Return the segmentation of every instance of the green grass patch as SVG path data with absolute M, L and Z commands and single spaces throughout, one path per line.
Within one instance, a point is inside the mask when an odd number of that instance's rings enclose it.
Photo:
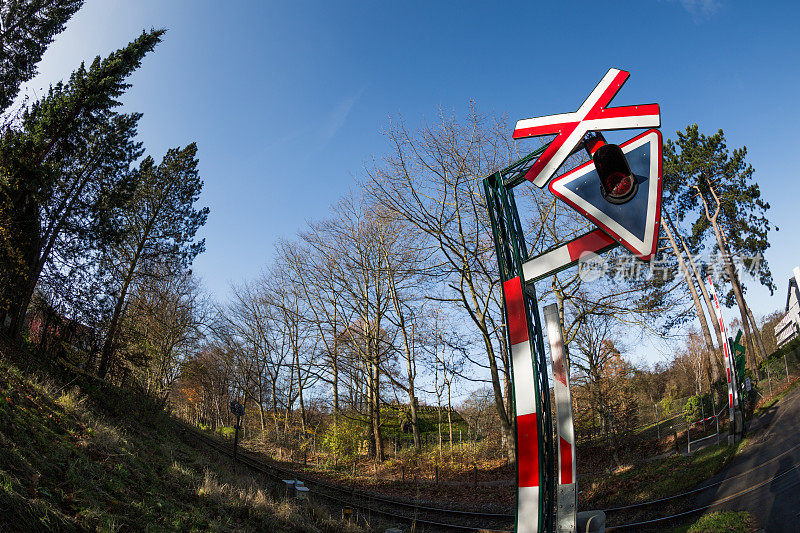
M 675 529 L 675 533 L 719 533 L 723 532 L 742 533 L 747 533 L 755 529 L 755 521 L 751 514 L 745 511 L 724 511 L 705 514 L 694 522 Z
M 677 455 L 639 464 L 610 475 L 592 476 L 582 483 L 583 490 L 588 498 L 596 505 L 603 507 L 641 502 L 672 495 L 692 488 L 709 478 L 721 470 L 747 440 L 747 439 L 734 446 L 717 445 L 708 447 L 688 456 Z
M 313 505 L 298 507 L 280 498 L 280 489 L 261 479 L 232 472 L 230 463 L 184 443 L 174 422 L 147 397 L 128 390 L 121 390 L 84 374 L 74 374 L 62 383 L 46 377 L 25 374 L 0 357 L 0 510 L 0 531 L 293 531 L 361 531 L 331 518 L 327 510 Z

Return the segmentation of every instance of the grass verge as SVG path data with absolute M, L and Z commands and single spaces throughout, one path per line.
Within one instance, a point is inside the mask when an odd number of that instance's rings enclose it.
M 800 380 L 796 379 L 790 384 L 780 393 L 765 402 L 756 409 L 750 418 L 751 420 L 757 417 L 762 414 L 768 409 L 795 389 L 800 384 Z
M 752 515 L 745 511 L 724 511 L 705 514 L 695 521 L 691 523 L 685 524 L 673 530 L 673 533 L 719 533 L 723 532 L 742 533 L 747 533 L 756 531 L 756 522 Z
M 326 509 L 314 505 L 298 506 L 279 497 L 279 489 L 254 476 L 232 473 L 229 463 L 183 443 L 172 421 L 146 397 L 116 388 L 82 374 L 73 375 L 66 385 L 45 377 L 23 373 L 7 361 L 0 358 L 0 510 L 0 531 L 252 531 L 301 532 L 364 531 L 332 518 Z
M 720 471 L 747 441 L 746 439 L 735 446 L 717 445 L 707 447 L 689 456 L 675 455 L 651 462 L 641 463 L 627 468 L 610 475 L 588 477 L 582 484 L 583 498 L 597 508 L 606 508 L 621 505 L 642 502 L 679 493 L 691 489 Z

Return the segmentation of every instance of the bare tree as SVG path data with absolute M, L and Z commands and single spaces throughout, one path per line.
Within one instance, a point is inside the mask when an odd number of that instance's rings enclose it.
M 450 305 L 464 313 L 473 326 L 477 337 L 473 337 L 487 357 L 483 364 L 471 357 L 474 364 L 487 369 L 502 430 L 507 444 L 506 453 L 511 459 L 515 457 L 513 428 L 514 420 L 511 404 L 509 362 L 504 347 L 500 293 L 490 224 L 481 188 L 482 177 L 513 160 L 514 150 L 508 139 L 505 124 L 497 121 L 490 123 L 473 108 L 469 117 L 463 123 L 443 115 L 435 126 L 423 126 L 418 132 L 410 132 L 403 123 L 392 124 L 386 134 L 392 148 L 384 161 L 366 170 L 372 196 L 387 211 L 406 221 L 410 229 L 424 238 L 432 254 L 431 275 L 436 277 L 439 289 L 430 298 Z
M 158 274 L 144 279 L 134 289 L 130 303 L 126 309 L 121 330 L 124 347 L 129 359 L 138 363 L 135 371 L 147 392 L 165 404 L 172 390 L 172 385 L 181 373 L 182 365 L 199 346 L 204 336 L 204 326 L 208 323 L 210 305 L 203 297 L 196 279 L 188 272 L 170 269 L 169 264 L 150 267 L 152 271 Z

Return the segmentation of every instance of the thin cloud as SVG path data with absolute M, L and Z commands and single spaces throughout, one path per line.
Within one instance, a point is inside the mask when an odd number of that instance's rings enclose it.
M 678 1 L 682 6 L 693 18 L 697 22 L 710 18 L 719 11 L 722 6 L 722 0 L 671 0 L 674 1 Z
M 324 129 L 322 135 L 324 141 L 330 140 L 343 125 L 357 102 L 363 94 L 365 89 L 363 88 L 355 94 L 341 101 L 330 113 Z

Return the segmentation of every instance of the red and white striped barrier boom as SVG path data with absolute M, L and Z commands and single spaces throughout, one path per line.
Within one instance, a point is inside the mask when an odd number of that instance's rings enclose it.
M 577 497 L 576 453 L 572 402 L 568 370 L 566 366 L 562 329 L 557 304 L 551 304 L 543 308 L 544 318 L 546 325 L 554 378 L 554 393 L 556 408 L 556 421 L 558 436 L 558 469 L 556 533 L 574 533 L 576 528 Z
M 516 412 L 517 442 L 518 500 L 515 533 L 536 533 L 540 532 L 539 509 L 542 504 L 540 491 L 539 456 L 540 452 L 537 420 L 539 403 L 534 375 L 534 364 L 529 327 L 524 305 L 523 285 L 519 276 L 503 282 L 503 287 L 507 316 L 507 323 L 512 363 L 514 397 Z
M 600 229 L 596 229 L 575 239 L 541 254 L 529 260 L 522 265 L 523 273 L 526 282 L 536 281 L 550 275 L 575 265 L 583 257 L 588 254 L 599 254 L 618 246 L 617 242 Z
M 710 276 L 707 277 L 715 307 L 715 313 L 724 340 L 723 345 L 723 350 L 725 363 L 729 397 L 729 418 L 730 428 L 729 443 L 732 444 L 734 439 L 735 423 L 735 411 L 738 406 L 738 401 L 735 383 L 735 375 L 732 358 L 728 341 L 727 331 L 718 300 L 716 289 Z

